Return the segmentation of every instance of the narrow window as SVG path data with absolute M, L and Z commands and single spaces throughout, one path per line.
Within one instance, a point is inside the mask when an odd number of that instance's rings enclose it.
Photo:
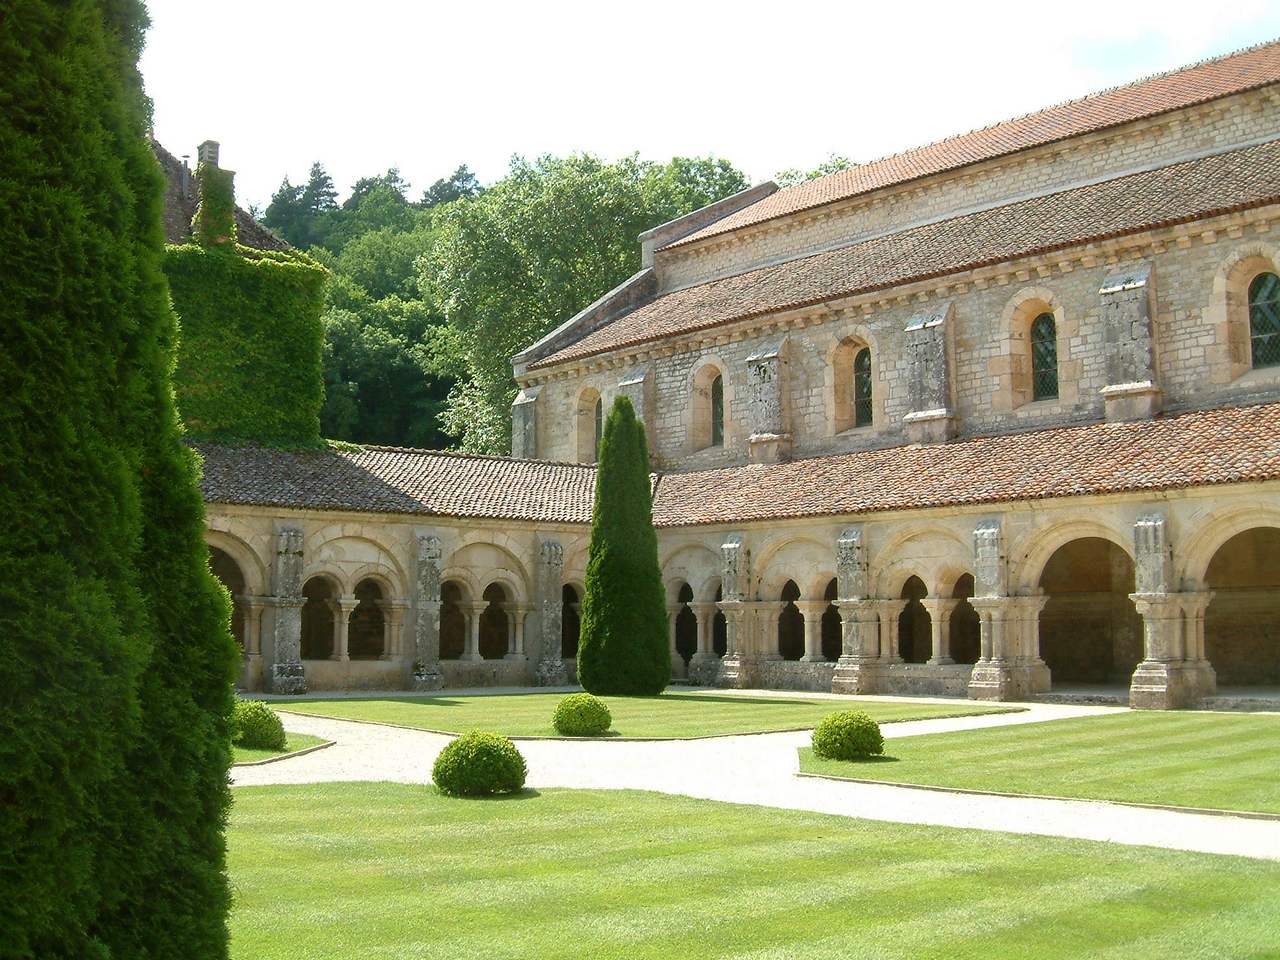
M 724 438 L 724 396 L 722 375 L 716 375 L 711 384 L 711 446 L 723 446 Z
M 1056 323 L 1052 313 L 1043 313 L 1033 321 L 1030 332 L 1033 390 L 1033 400 L 1057 398 L 1059 394 L 1058 382 L 1056 335 Z
M 1249 289 L 1249 308 L 1252 367 L 1257 368 L 1280 365 L 1280 277 L 1270 272 L 1258 275 L 1251 283 Z
M 869 426 L 872 422 L 872 394 L 871 353 L 869 348 L 863 348 L 857 354 L 854 361 L 854 427 Z
M 603 405 L 602 398 L 597 397 L 594 408 L 594 445 L 595 455 L 593 459 L 598 460 L 600 443 L 602 438 L 603 412 Z

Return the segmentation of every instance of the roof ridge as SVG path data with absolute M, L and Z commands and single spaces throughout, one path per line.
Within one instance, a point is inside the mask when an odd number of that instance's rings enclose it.
M 1056 102 L 1024 113 L 1007 116 L 1002 119 L 921 144 L 884 154 L 848 168 L 783 188 L 781 193 L 839 176 L 859 167 L 873 165 L 945 144 L 1008 124 L 1098 98 L 1114 92 L 1135 87 L 1268 47 L 1280 44 L 1280 38 L 1274 38 L 1218 55 L 1205 58 L 1170 69 L 1149 74 L 1128 82 L 1096 90 L 1080 96 Z
M 597 464 L 565 461 L 549 460 L 538 458 L 524 458 L 505 455 L 485 454 L 468 451 L 444 450 L 376 444 L 357 444 L 362 450 L 448 457 L 457 459 L 536 464 L 540 465 L 573 467 L 594 470 Z M 330 448 L 330 452 L 341 453 L 350 451 Z

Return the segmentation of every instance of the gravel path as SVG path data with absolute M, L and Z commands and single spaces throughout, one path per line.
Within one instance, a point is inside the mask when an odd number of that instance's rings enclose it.
M 640 789 L 715 800 L 889 821 L 1073 838 L 1280 860 L 1280 822 L 1137 808 L 1102 802 L 968 795 L 884 785 L 849 783 L 797 777 L 797 747 L 809 744 L 809 733 L 793 732 L 670 742 L 522 741 L 518 746 L 528 762 L 530 787 Z M 428 783 L 433 760 L 449 736 L 379 725 L 285 713 L 286 729 L 337 741 L 332 747 L 277 763 L 233 769 L 232 781 L 236 786 L 364 780 Z M 900 722 L 882 725 L 886 738 L 955 731 L 1091 715 L 1115 708 L 1038 704 L 1021 713 Z

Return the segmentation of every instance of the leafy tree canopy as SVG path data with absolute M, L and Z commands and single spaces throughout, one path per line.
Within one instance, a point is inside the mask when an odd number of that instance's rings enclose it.
M 464 163 L 458 167 L 450 177 L 437 180 L 431 187 L 424 191 L 420 206 L 427 208 L 479 195 L 483 190 L 476 177 Z
M 720 158 L 675 158 L 665 165 L 641 160 L 634 154 L 611 164 L 586 153 L 563 157 L 513 158 L 507 176 L 476 197 L 439 207 L 436 240 L 419 262 L 419 287 L 434 299 L 447 318 L 458 367 L 464 376 L 450 393 L 443 424 L 468 450 L 499 453 L 509 449 L 510 407 L 515 391 L 509 358 L 639 269 L 639 233 L 745 188 L 745 175 Z
M 780 171 L 773 178 L 780 187 L 789 187 L 833 173 L 852 168 L 857 165 L 847 157 L 831 154 L 827 159 L 815 167 L 807 171 L 803 171 L 797 168 L 792 168 Z

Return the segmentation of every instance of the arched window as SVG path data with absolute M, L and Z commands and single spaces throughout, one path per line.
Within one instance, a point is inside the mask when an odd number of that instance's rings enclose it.
M 1258 368 L 1280 365 L 1280 277 L 1273 273 L 1267 272 L 1256 276 L 1249 286 L 1249 313 L 1252 368 Z
M 483 591 L 482 598 L 487 603 L 480 615 L 479 636 L 479 651 L 482 659 L 503 659 L 510 650 L 510 622 L 505 608 L 507 599 L 506 591 L 499 583 L 492 583 Z
M 375 581 L 366 578 L 356 585 L 354 595 L 359 602 L 349 618 L 348 651 L 350 659 L 377 659 L 385 653 L 385 618 L 382 608 L 382 591 Z
M 804 636 L 805 632 L 804 619 L 795 602 L 802 594 L 794 581 L 788 580 L 782 590 L 780 598 L 784 603 L 778 619 L 778 653 L 784 660 L 799 661 L 804 654 L 805 644 Z
M 723 446 L 724 440 L 724 394 L 723 379 L 721 375 L 717 374 L 712 381 L 710 388 L 711 398 L 711 417 L 710 430 L 711 446 Z
M 209 547 L 211 571 L 222 583 L 231 595 L 232 609 L 230 625 L 233 636 L 243 651 L 245 640 L 245 581 L 239 566 L 231 556 L 216 547 Z
M 595 456 L 598 460 L 599 452 L 599 448 L 602 437 L 603 425 L 603 401 L 601 397 L 597 397 L 595 402 L 594 417 L 594 448 L 596 452 Z
M 864 347 L 856 354 L 853 365 L 854 411 L 854 427 L 870 426 L 873 418 L 871 350 Z
M 467 628 L 466 617 L 461 608 L 461 604 L 464 598 L 463 592 L 457 583 L 447 580 L 441 587 L 441 598 L 439 640 L 439 655 L 441 660 L 459 660 L 465 651 L 465 641 Z
M 580 633 L 580 606 L 579 599 L 576 589 L 571 585 L 566 584 L 562 588 L 561 659 L 576 659 Z
M 323 577 L 312 577 L 303 586 L 304 603 L 301 613 L 301 657 L 305 660 L 316 660 L 329 658 L 334 655 L 335 605 L 335 593 L 329 580 Z
M 1055 399 L 1059 395 L 1057 355 L 1056 323 L 1053 313 L 1045 312 L 1036 317 L 1030 327 L 1030 336 L 1033 400 Z

